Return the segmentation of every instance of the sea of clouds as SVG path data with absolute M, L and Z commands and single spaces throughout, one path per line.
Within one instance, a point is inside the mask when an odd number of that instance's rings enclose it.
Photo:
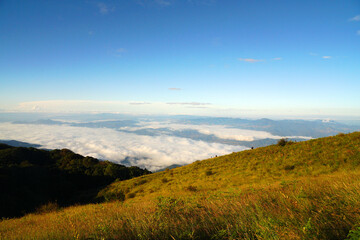
M 222 155 L 247 149 L 246 147 L 200 141 L 172 136 L 165 135 L 155 136 L 147 136 L 118 131 L 114 129 L 104 128 L 98 128 L 78 127 L 63 125 L 21 124 L 6 123 L 0 123 L 0 139 L 5 140 L 15 140 L 29 143 L 42 145 L 42 148 L 51 149 L 57 149 L 67 148 L 75 152 L 85 156 L 90 156 L 119 163 L 127 159 L 127 164 L 143 167 L 153 171 L 175 164 L 188 164 L 198 160 L 209 158 L 218 155 Z M 208 127 L 204 127 L 201 131 L 209 133 L 218 133 L 225 129 L 213 129 L 209 132 Z M 241 139 L 252 139 L 250 132 L 248 132 Z M 226 132 L 220 137 L 229 138 L 228 132 Z M 153 123 L 151 127 L 160 127 Z M 174 126 L 171 127 L 179 129 L 181 126 Z

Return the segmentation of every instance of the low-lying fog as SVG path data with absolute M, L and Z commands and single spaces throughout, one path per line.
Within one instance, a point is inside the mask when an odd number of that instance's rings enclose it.
M 50 149 L 57 149 L 67 148 L 79 154 L 98 158 L 128 165 L 134 165 L 146 168 L 153 171 L 175 164 L 188 164 L 195 161 L 226 154 L 247 149 L 252 146 L 256 147 L 275 143 L 279 139 L 285 137 L 300 141 L 319 136 L 317 132 L 311 130 L 316 126 L 321 132 L 322 128 L 329 130 L 325 135 L 330 135 L 342 130 L 352 131 L 349 126 L 333 122 L 313 121 L 293 121 L 294 129 L 298 124 L 297 131 L 289 127 L 289 121 L 273 121 L 268 119 L 252 120 L 225 118 L 175 118 L 177 117 L 147 119 L 134 117 L 125 119 L 120 117 L 116 119 L 100 119 L 89 121 L 75 119 L 71 120 L 57 117 L 58 118 L 47 119 L 7 121 L 0 122 L 0 140 L 15 140 L 39 145 L 43 148 Z M 308 133 L 313 131 L 313 135 Z

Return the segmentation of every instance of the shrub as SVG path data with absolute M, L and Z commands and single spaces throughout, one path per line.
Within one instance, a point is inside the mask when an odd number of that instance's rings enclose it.
M 136 195 L 136 193 L 129 193 L 128 195 L 127 193 L 127 198 L 134 198 Z
M 285 138 L 283 138 L 281 139 L 277 142 L 278 147 L 279 146 L 285 146 L 287 144 L 288 140 Z
M 125 195 L 122 190 L 118 191 L 110 192 L 110 191 L 105 193 L 104 196 L 104 200 L 107 201 L 114 201 L 116 200 L 120 201 L 124 201 L 125 199 Z
M 145 184 L 147 181 L 146 179 L 142 179 L 140 180 L 136 183 L 134 185 L 136 186 Z
M 196 186 L 195 186 L 190 185 L 185 188 L 185 189 L 189 191 L 196 192 L 198 190 Z
M 345 240 L 359 240 L 360 238 L 360 227 L 358 227 L 354 230 L 350 230 L 349 234 L 347 235 L 347 239 Z
M 36 209 L 36 212 L 41 214 L 46 213 L 53 212 L 59 210 L 59 204 L 58 206 L 57 202 L 48 202 L 48 203 L 41 206 Z
M 161 180 L 163 183 L 167 183 L 169 180 L 166 178 L 162 178 L 162 180 Z
M 285 165 L 284 169 L 288 171 L 291 170 L 292 170 L 296 167 L 293 165 Z
M 284 138 L 280 139 L 277 143 L 278 146 L 282 146 L 289 145 L 295 143 L 294 141 L 288 140 L 287 138 Z
M 213 173 L 211 169 L 207 169 L 209 170 L 206 170 L 205 175 L 208 176 L 212 175 Z

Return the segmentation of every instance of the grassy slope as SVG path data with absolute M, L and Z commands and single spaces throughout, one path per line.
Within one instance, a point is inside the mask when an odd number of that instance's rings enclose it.
M 161 195 L 183 195 L 193 191 L 202 192 L 208 194 L 209 191 L 222 192 L 230 192 L 249 187 L 249 186 L 272 185 L 277 182 L 292 180 L 304 177 L 350 171 L 360 166 L 360 133 L 352 133 L 354 134 L 340 135 L 287 145 L 283 147 L 279 146 L 271 146 L 250 150 L 244 151 L 202 161 L 198 161 L 190 165 L 129 180 L 115 183 L 106 188 L 102 193 L 110 192 L 123 191 L 127 194 L 128 198 L 135 195 L 135 199 L 146 197 L 146 198 Z
M 251 239 L 344 239 L 351 228 L 360 221 L 360 133 L 355 133 L 313 140 L 284 146 L 271 146 L 232 154 L 212 159 L 196 162 L 190 165 L 121 182 L 117 182 L 104 189 L 100 196 L 120 191 L 126 192 L 127 199 L 123 202 L 116 201 L 110 203 L 73 207 L 42 215 L 29 215 L 19 219 L 11 219 L 0 222 L 0 239 L 67 239 L 71 238 L 86 239 L 234 239 L 242 238 Z

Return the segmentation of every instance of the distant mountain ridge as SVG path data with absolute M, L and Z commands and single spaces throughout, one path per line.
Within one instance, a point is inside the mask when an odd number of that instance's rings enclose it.
M 57 125 L 65 125 L 78 127 L 101 128 L 110 128 L 121 132 L 132 133 L 139 135 L 152 136 L 156 136 L 165 135 L 186 138 L 199 141 L 203 141 L 211 143 L 218 143 L 239 146 L 244 146 L 249 148 L 254 147 L 261 147 L 277 143 L 277 139 L 270 138 L 256 139 L 252 141 L 241 141 L 233 139 L 224 139 L 212 134 L 207 134 L 191 128 L 191 125 L 220 125 L 232 128 L 259 131 L 264 131 L 272 134 L 276 136 L 295 136 L 289 138 L 294 141 L 305 141 L 299 136 L 314 138 L 325 137 L 335 135 L 339 133 L 348 133 L 360 130 L 360 126 L 348 125 L 331 120 L 274 120 L 266 118 L 256 119 L 255 120 L 238 118 L 218 117 L 174 116 L 169 118 L 173 123 L 186 124 L 190 125 L 188 129 L 153 128 L 144 126 L 140 129 L 133 130 L 132 127 L 138 127 L 142 121 L 163 121 L 167 118 L 149 118 L 145 120 L 141 118 L 111 120 L 83 122 L 66 122 L 49 119 L 40 119 L 32 121 L 13 121 L 14 124 L 34 124 Z
M 4 144 L 15 147 L 31 147 L 38 148 L 42 146 L 39 144 L 34 144 L 20 141 L 14 140 L 0 140 L 0 144 Z
M 179 121 L 185 123 L 197 124 L 199 125 L 204 124 L 225 125 L 236 128 L 241 128 L 251 130 L 256 130 L 270 132 L 271 134 L 283 136 L 304 136 L 316 138 L 320 137 L 324 137 L 336 134 L 340 132 L 347 133 L 359 130 L 359 126 L 351 126 L 334 121 L 312 120 L 273 120 L 265 118 L 254 120 L 235 118 L 200 118 L 196 119 L 190 119 L 192 120 L 184 119 Z

